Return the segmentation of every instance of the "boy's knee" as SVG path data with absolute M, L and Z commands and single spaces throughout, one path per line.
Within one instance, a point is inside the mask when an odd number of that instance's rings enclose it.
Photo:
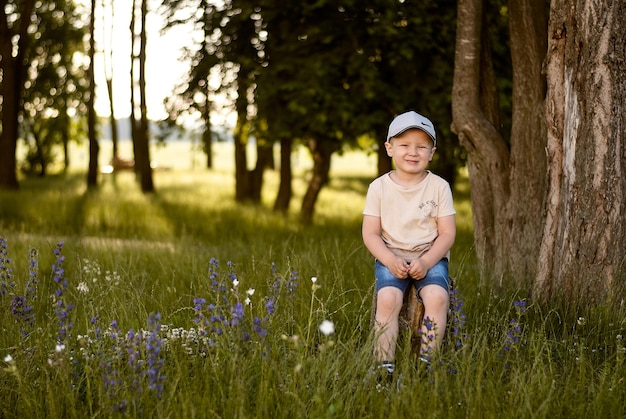
M 421 289 L 419 294 L 425 306 L 431 307 L 434 309 L 441 308 L 443 309 L 448 307 L 449 303 L 449 295 L 447 291 L 443 287 L 436 285 L 429 285 Z
M 396 311 L 400 312 L 403 302 L 403 295 L 402 291 L 396 288 L 392 287 L 385 287 L 378 292 L 377 297 L 377 311 L 383 311 L 389 313 Z

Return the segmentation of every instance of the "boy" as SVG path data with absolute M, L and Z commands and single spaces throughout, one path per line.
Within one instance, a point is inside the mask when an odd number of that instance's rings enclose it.
M 362 232 L 364 244 L 375 258 L 375 269 L 377 300 L 375 330 L 376 334 L 375 355 L 380 367 L 393 374 L 396 342 L 398 335 L 398 317 L 402 307 L 405 290 L 412 285 L 416 287 L 418 295 L 424 305 L 424 317 L 435 331 L 434 339 L 423 339 L 420 360 L 430 362 L 430 353 L 440 346 L 446 327 L 449 298 L 448 269 L 449 251 L 454 242 L 456 233 L 455 214 L 450 186 L 445 180 L 425 169 L 436 151 L 436 133 L 431 121 L 412 110 L 397 116 L 390 124 L 385 147 L 395 166 L 394 170 L 374 180 L 370 185 L 367 193 L 363 219 Z M 427 336 L 426 323 L 422 327 L 423 336 Z

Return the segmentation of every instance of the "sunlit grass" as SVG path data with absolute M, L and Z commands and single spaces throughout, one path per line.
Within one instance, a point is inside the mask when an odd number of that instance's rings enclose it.
M 131 173 L 103 177 L 99 189 L 87 192 L 82 173 L 47 179 L 25 179 L 19 192 L 0 192 L 0 236 L 6 241 L 0 271 L 0 417 L 112 417 L 124 412 L 131 417 L 507 417 L 625 417 L 625 309 L 578 307 L 560 301 L 547 308 L 534 305 L 523 290 L 499 291 L 483 281 L 473 253 L 468 183 L 462 174 L 454 192 L 459 235 L 452 251 L 451 274 L 456 278 L 460 299 L 452 314 L 460 320 L 457 330 L 449 330 L 445 347 L 430 371 L 415 363 L 405 333 L 401 337 L 397 363 L 399 381 L 380 388 L 372 367 L 370 316 L 373 281 L 372 259 L 360 240 L 360 223 L 365 191 L 374 175 L 367 156 L 349 155 L 337 162 L 331 181 L 320 195 L 313 226 L 301 226 L 298 221 L 299 203 L 306 185 L 306 161 L 299 160 L 292 206 L 286 217 L 270 210 L 278 182 L 277 174 L 268 170 L 262 205 L 243 205 L 233 202 L 234 178 L 226 163 L 210 172 L 172 162 L 172 170 L 155 172 L 156 194 L 142 195 Z M 206 334 L 214 340 L 212 346 L 193 336 L 203 324 L 197 319 L 219 313 L 231 321 L 221 334 Z M 62 299 L 73 327 L 60 347 L 58 302 Z M 51 267 L 57 263 L 59 241 L 67 288 L 61 293 Z M 34 323 L 24 322 L 24 311 L 16 310 L 15 297 L 23 297 L 34 309 Z M 32 281 L 31 249 L 39 249 L 37 284 Z M 318 327 L 325 320 L 333 321 L 334 333 L 325 336 Z M 236 326 L 231 323 L 241 307 L 242 316 Z M 226 287 L 216 291 L 215 277 Z M 274 311 L 267 311 L 272 298 Z

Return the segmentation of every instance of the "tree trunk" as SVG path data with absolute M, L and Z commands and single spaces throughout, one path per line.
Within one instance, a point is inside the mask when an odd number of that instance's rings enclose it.
M 335 149 L 329 142 L 321 141 L 312 139 L 308 141 L 308 146 L 311 152 L 314 161 L 313 172 L 307 190 L 303 199 L 301 210 L 301 220 L 303 224 L 307 225 L 312 223 L 315 204 L 322 188 L 328 181 L 331 162 L 331 156 Z
M 489 74 L 494 70 L 487 67 L 488 52 L 481 48 L 483 32 L 482 0 L 461 0 L 458 2 L 457 35 L 452 104 L 453 119 L 452 130 L 458 135 L 461 145 L 467 150 L 473 215 L 476 252 L 482 264 L 488 271 L 502 269 L 496 264 L 498 251 L 504 247 L 504 236 L 506 225 L 505 209 L 510 194 L 509 187 L 509 153 L 505 143 L 493 119 L 493 115 L 498 113 L 491 108 L 498 102 L 495 98 L 485 98 L 484 95 L 495 90 L 485 86 Z
M 140 129 L 138 150 L 141 157 L 139 167 L 141 175 L 141 187 L 143 192 L 153 192 L 154 190 L 149 144 L 149 123 L 147 115 L 146 83 L 145 72 L 146 59 L 147 37 L 146 19 L 147 17 L 147 0 L 142 0 L 141 7 L 141 22 L 140 43 L 139 66 L 140 70 L 139 75 L 140 103 Z
M 392 170 L 392 162 L 391 158 L 387 154 L 386 149 L 381 141 L 380 143 L 379 141 L 377 151 L 377 175 L 380 176 Z M 386 138 L 386 134 L 384 134 L 382 138 Z
M 459 5 L 453 93 L 453 129 L 459 136 L 460 143 L 467 151 L 474 225 L 476 251 L 482 266 L 496 277 L 512 279 L 518 286 L 530 286 L 535 276 L 543 225 L 542 208 L 545 190 L 545 124 L 542 116 L 545 85 L 541 67 L 546 48 L 544 11 L 545 7 L 543 0 L 510 0 L 510 24 L 513 73 L 513 116 L 509 150 L 500 129 L 496 81 L 491 60 L 491 49 L 485 24 L 485 17 L 481 0 L 460 0 Z
M 143 192 L 153 192 L 154 188 L 150 158 L 149 141 L 149 126 L 147 117 L 145 75 L 146 49 L 147 38 L 146 33 L 147 0 L 141 0 L 140 10 L 141 26 L 139 37 L 140 42 L 138 59 L 139 69 L 138 85 L 140 97 L 138 107 L 134 102 L 134 95 L 131 94 L 133 109 L 138 108 L 131 113 L 133 121 L 134 119 L 133 139 L 135 155 L 135 167 L 136 173 L 139 177 L 141 188 Z M 131 32 L 134 39 L 135 36 L 134 23 L 131 23 Z M 137 11 L 133 6 L 133 15 Z M 132 60 L 136 59 L 133 55 Z M 130 81 L 134 86 L 133 80 Z M 138 118 L 135 116 L 139 114 Z
M 207 158 L 206 166 L 208 170 L 213 168 L 213 159 L 212 136 L 212 132 L 213 130 L 211 122 L 211 109 L 210 90 L 209 83 L 205 83 L 204 91 L 205 97 L 205 112 L 201 113 L 204 121 L 204 129 L 202 133 L 202 139 L 203 149 Z
M 91 0 L 90 23 L 90 30 L 89 51 L 90 61 L 88 69 L 89 87 L 89 94 L 87 106 L 88 110 L 88 124 L 89 150 L 89 160 L 87 178 L 87 184 L 88 188 L 93 188 L 97 186 L 98 174 L 98 163 L 99 147 L 96 130 L 96 120 L 94 104 L 95 102 L 95 86 L 94 67 L 95 45 L 94 31 L 95 25 L 95 8 L 96 0 Z
M 104 8 L 110 10 L 111 13 L 110 18 L 111 25 L 108 30 L 109 38 L 108 44 L 110 47 L 106 49 L 103 54 L 104 66 L 104 71 L 109 102 L 111 138 L 112 146 L 112 165 L 120 158 L 118 146 L 119 140 L 117 121 L 115 115 L 113 81 L 114 76 L 113 55 L 112 47 L 113 45 L 113 35 L 115 28 L 115 6 L 112 0 L 111 4 Z M 106 35 L 104 14 L 102 18 L 103 36 Z
M 280 184 L 274 206 L 274 211 L 286 213 L 288 211 L 292 195 L 292 172 L 291 161 L 292 147 L 293 143 L 291 139 L 287 137 L 282 137 L 280 143 Z
M 235 160 L 235 174 L 236 186 L 235 197 L 237 202 L 242 202 L 248 199 L 249 183 L 250 177 L 248 176 L 247 161 L 247 153 L 246 149 L 247 145 L 247 136 L 248 124 L 245 112 L 239 110 L 238 114 L 237 123 L 234 132 Z
M 536 275 L 544 219 L 542 215 L 545 195 L 546 173 L 546 128 L 544 108 L 546 93 L 545 75 L 542 68 L 547 48 L 546 30 L 547 26 L 546 5 L 545 0 L 510 0 L 509 4 L 510 14 L 510 39 L 513 74 L 513 106 L 511 131 L 510 174 L 510 196 L 507 214 L 506 239 L 498 257 L 503 259 L 503 271 L 509 273 L 511 278 L 520 286 L 530 287 Z
M 38 176 L 44 178 L 47 174 L 47 163 L 46 158 L 44 155 L 44 148 L 45 146 L 42 141 L 40 133 L 38 128 L 33 126 L 31 131 L 35 141 L 36 149 L 36 160 L 39 164 L 39 171 Z
M 539 269 L 534 289 L 535 294 L 544 300 L 561 293 L 570 298 L 583 297 L 587 301 L 595 302 L 624 297 L 624 280 L 623 265 L 626 254 L 624 215 L 626 211 L 626 103 L 626 66 L 626 2 L 605 0 L 600 2 L 579 1 L 574 5 L 561 0 L 551 3 L 548 43 L 547 78 L 548 88 L 546 115 L 548 126 L 547 148 L 549 163 L 545 229 L 539 259 Z
M 249 172 L 249 189 L 248 196 L 251 201 L 255 203 L 261 203 L 261 196 L 263 181 L 263 176 L 265 169 L 271 167 L 273 164 L 273 145 L 270 143 L 261 143 L 257 138 L 257 162 L 254 169 Z
M 21 97 L 23 89 L 23 78 L 29 41 L 28 30 L 35 4 L 35 0 L 24 0 L 22 4 L 19 23 L 14 22 L 13 27 L 19 27 L 17 34 L 10 29 L 7 20 L 7 16 L 4 8 L 5 2 L 2 3 L 0 14 L 0 54 L 2 58 L 0 62 L 0 70 L 2 74 L 2 83 L 0 83 L 0 95 L 2 99 L 2 117 L 0 133 L 0 189 L 18 189 L 16 151 L 18 136 L 18 120 L 22 107 Z M 14 36 L 17 36 L 17 51 L 15 55 L 13 42 Z

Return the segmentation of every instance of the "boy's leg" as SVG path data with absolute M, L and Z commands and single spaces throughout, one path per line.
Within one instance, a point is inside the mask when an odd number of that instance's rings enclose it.
M 395 351 L 399 327 L 398 318 L 403 302 L 403 291 L 390 285 L 379 290 L 377 294 L 377 300 L 375 330 L 377 338 L 375 353 L 376 359 L 381 362 L 384 361 L 393 361 L 395 358 Z
M 447 324 L 447 318 L 449 303 L 449 287 L 448 264 L 447 259 L 442 259 L 428 271 L 426 276 L 422 279 L 415 282 L 419 297 L 422 301 L 424 306 L 424 319 L 422 322 L 422 342 L 421 353 L 427 356 L 433 351 L 439 348 L 444 337 Z
M 440 347 L 446 328 L 449 303 L 449 295 L 447 290 L 440 286 L 435 284 L 425 286 L 420 290 L 419 294 L 424 306 L 424 320 L 422 323 L 422 342 L 421 353 L 428 354 Z M 431 330 L 428 329 L 430 325 Z

